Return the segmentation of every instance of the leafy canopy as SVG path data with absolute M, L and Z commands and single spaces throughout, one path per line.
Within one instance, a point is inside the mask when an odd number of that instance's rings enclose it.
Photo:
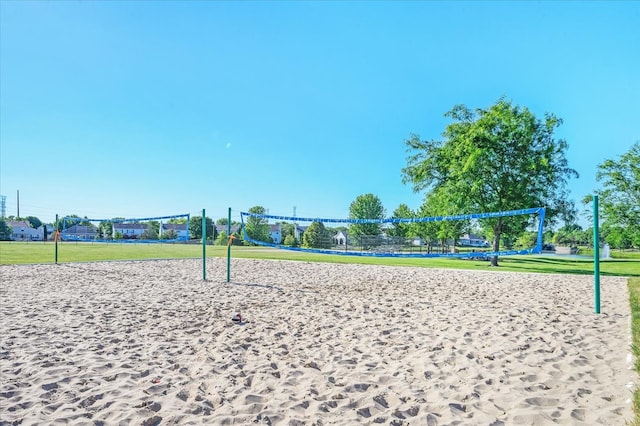
M 355 200 L 351 203 L 349 211 L 349 219 L 384 219 L 385 215 L 385 210 L 379 197 L 370 193 L 357 196 Z M 365 223 L 363 224 L 351 224 L 349 228 L 350 234 L 354 236 L 366 235 L 369 236 L 376 236 L 382 234 L 381 225 L 377 223 Z
M 578 176 L 576 171 L 568 167 L 565 152 L 568 146 L 566 141 L 554 139 L 553 131 L 562 124 L 562 120 L 551 114 L 546 114 L 544 120 L 537 119 L 528 109 L 513 105 L 505 99 L 500 99 L 489 108 L 472 111 L 463 105 L 456 106 L 445 115 L 454 121 L 445 128 L 444 139 L 425 141 L 414 135 L 407 141 L 408 165 L 402 170 L 404 183 L 411 183 L 416 191 L 444 188 L 458 208 L 470 212 L 499 211 L 540 206 L 547 206 L 558 210 L 564 206 L 566 198 L 566 184 L 569 178 Z
M 192 216 L 189 222 L 189 229 L 190 237 L 194 239 L 202 239 L 202 232 L 203 228 L 202 223 L 202 216 Z M 207 239 L 215 239 L 215 229 L 214 224 L 211 218 L 205 216 L 206 229 L 206 233 Z
M 640 246 L 640 142 L 636 142 L 632 147 L 617 160 L 607 159 L 598 166 L 597 180 L 603 184 L 603 188 L 596 192 L 599 196 L 599 205 L 605 224 L 603 231 L 610 230 L 612 242 L 618 247 L 624 247 L 629 245 Z M 591 197 L 586 197 L 585 202 L 591 201 Z
M 447 210 L 455 210 L 461 213 L 505 211 L 546 205 L 548 221 L 556 218 L 571 219 L 575 217 L 575 208 L 571 202 L 567 202 L 567 179 L 578 176 L 577 172 L 569 167 L 565 154 L 568 146 L 565 140 L 554 138 L 554 131 L 563 121 L 552 114 L 545 114 L 544 119 L 539 119 L 530 111 L 502 98 L 488 108 L 472 110 L 463 105 L 458 105 L 444 115 L 453 121 L 445 128 L 442 140 L 423 140 L 415 133 L 405 142 L 408 154 L 407 165 L 402 171 L 404 183 L 411 183 L 415 191 L 438 192 L 439 203 Z M 502 232 L 517 235 L 525 230 L 527 223 L 519 219 L 499 218 L 484 221 L 484 226 L 492 230 L 494 238 L 494 250 L 498 250 Z
M 393 223 L 387 232 L 390 236 L 397 237 L 408 237 L 412 236 L 411 228 L 411 224 L 407 223 Z M 415 217 L 415 214 L 406 204 L 402 203 L 394 211 L 392 217 L 401 219 L 402 218 L 411 218 Z
M 271 239 L 269 225 L 267 219 L 259 217 L 253 216 L 248 216 L 245 226 L 246 231 L 249 237 L 255 240 L 265 242 L 271 242 Z M 266 209 L 261 206 L 254 206 L 248 210 L 250 213 L 262 215 L 266 214 Z
M 332 236 L 330 231 L 320 222 L 312 222 L 310 226 L 307 228 L 303 234 L 303 238 L 302 246 L 309 248 L 319 248 L 326 249 L 331 248 L 332 244 Z
M 0 218 L 0 241 L 7 241 L 11 239 L 12 228 L 7 224 L 4 218 Z
M 468 221 L 443 221 L 414 223 L 415 233 L 429 243 L 430 246 L 432 242 L 439 242 L 443 247 L 446 246 L 448 241 L 456 241 L 463 232 L 463 229 L 469 225 Z M 453 205 L 448 202 L 448 194 L 444 191 L 433 190 L 425 197 L 425 201 L 418 210 L 419 217 L 430 217 L 437 216 L 454 215 L 458 213 Z

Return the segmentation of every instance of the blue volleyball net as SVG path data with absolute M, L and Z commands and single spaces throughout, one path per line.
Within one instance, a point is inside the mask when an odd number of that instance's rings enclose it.
M 241 212 L 242 233 L 244 241 L 251 244 L 289 250 L 338 255 L 391 257 L 448 257 L 477 259 L 499 256 L 535 254 L 542 252 L 545 207 L 496 212 L 429 217 L 370 219 L 350 219 L 306 218 Z M 494 229 L 500 229 L 501 236 L 496 247 Z
M 189 240 L 190 213 L 176 215 L 140 218 L 120 218 L 102 219 L 84 218 L 69 216 L 62 218 L 59 238 L 63 241 L 89 242 L 105 242 L 150 243 L 158 242 L 167 243 L 185 242 Z

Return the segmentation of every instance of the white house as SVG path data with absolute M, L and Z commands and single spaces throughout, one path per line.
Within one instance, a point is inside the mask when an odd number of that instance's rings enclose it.
M 421 246 L 425 244 L 424 240 L 420 237 L 416 237 L 411 239 L 411 244 L 414 246 Z
M 178 238 L 183 239 L 187 239 L 188 235 L 187 224 L 161 223 L 160 229 L 159 236 L 162 236 L 166 232 L 171 230 L 175 232 Z
M 489 247 L 489 243 L 482 237 L 477 235 L 471 234 L 465 234 L 458 240 L 459 246 L 480 247 Z
M 63 230 L 61 234 L 62 239 L 73 240 L 79 239 L 86 240 L 90 240 L 95 239 L 97 235 L 97 231 L 95 227 L 91 226 L 83 225 L 74 225 L 70 227 Z
M 226 235 L 227 233 L 227 228 L 228 228 L 226 224 L 222 225 L 215 225 L 215 229 L 219 235 L 223 231 Z M 241 225 L 233 224 L 232 224 L 230 228 L 232 234 L 236 233 L 239 229 Z
M 53 240 L 54 236 L 52 235 L 54 234 L 56 229 L 55 226 L 51 225 L 44 224 L 37 228 L 37 229 L 40 234 L 44 237 L 44 233 L 46 232 L 46 240 L 51 241 L 49 240 Z
M 302 242 L 302 238 L 304 233 L 308 227 L 309 226 L 301 226 L 297 224 L 294 224 L 294 235 L 295 239 L 299 242 Z
M 348 231 L 344 230 L 340 230 L 333 238 L 334 243 L 338 246 L 344 246 L 348 244 Z
M 114 237 L 116 233 L 120 233 L 124 239 L 136 239 L 140 237 L 144 232 L 147 229 L 148 225 L 143 223 L 113 223 L 113 229 Z
M 275 244 L 280 244 L 282 241 L 282 239 L 281 224 L 277 223 L 279 224 L 271 224 L 269 225 L 270 231 L 270 236 L 272 240 Z
M 30 223 L 27 221 L 17 221 L 7 220 L 6 225 L 12 229 L 11 238 L 14 241 L 42 241 L 43 237 L 43 229 L 38 229 L 32 228 Z
M 281 224 L 269 224 L 269 235 L 275 244 L 281 244 L 283 240 L 282 237 L 282 233 Z M 216 230 L 219 235 L 222 232 L 227 233 L 227 224 L 223 225 L 215 225 Z M 232 235 L 240 230 L 240 225 L 234 224 L 230 227 Z

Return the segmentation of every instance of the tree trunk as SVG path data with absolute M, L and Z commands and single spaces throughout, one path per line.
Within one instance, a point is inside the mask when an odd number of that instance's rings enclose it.
M 499 251 L 500 233 L 494 231 L 493 248 L 494 253 Z M 491 259 L 491 266 L 495 267 L 499 266 L 498 263 L 498 256 L 492 256 Z

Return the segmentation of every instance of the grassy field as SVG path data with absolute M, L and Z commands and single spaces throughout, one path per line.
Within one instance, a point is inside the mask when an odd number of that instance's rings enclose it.
M 95 261 L 188 258 L 202 258 L 202 246 L 198 244 L 187 245 L 181 244 L 80 243 L 66 242 L 58 245 L 58 263 Z M 330 255 L 255 247 L 232 246 L 232 258 L 252 258 L 294 260 L 315 262 L 381 264 L 385 265 L 490 270 L 489 262 L 485 261 L 448 258 L 418 258 L 372 257 Z M 589 259 L 544 255 L 542 256 L 522 256 L 504 257 L 500 259 L 500 270 L 508 271 L 527 272 L 583 274 L 593 274 L 593 261 Z M 51 242 L 0 242 L 0 264 L 22 264 L 55 263 L 55 245 Z M 627 253 L 625 259 L 613 259 L 600 262 L 601 275 L 640 277 L 640 253 L 635 253 L 635 257 Z M 206 246 L 206 257 L 227 257 L 227 246 Z

